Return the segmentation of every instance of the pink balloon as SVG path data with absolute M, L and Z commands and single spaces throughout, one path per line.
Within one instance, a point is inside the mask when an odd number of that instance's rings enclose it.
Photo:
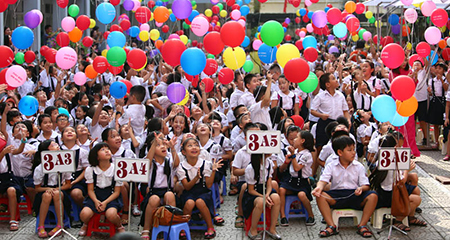
M 422 14 L 427 17 L 431 16 L 432 13 L 435 8 L 436 10 L 436 4 L 432 1 L 427 1 L 423 3 L 421 7 Z
M 21 86 L 27 80 L 27 76 L 26 71 L 24 68 L 18 65 L 14 65 L 7 69 L 5 76 L 7 84 L 11 87 L 15 87 L 14 88 Z
M 61 22 L 61 27 L 62 27 L 64 31 L 68 32 L 72 31 L 75 27 L 75 20 L 71 17 L 65 17 Z
M 262 41 L 258 39 L 254 41 L 252 45 L 254 50 L 258 50 L 261 45 L 262 45 Z
M 363 33 L 363 38 L 366 42 L 367 41 L 372 38 L 372 34 L 368 31 L 367 31 Z
M 241 16 L 241 12 L 238 10 L 236 9 L 232 11 L 231 14 L 231 18 L 234 20 L 238 20 Z
M 176 39 L 180 40 L 180 38 L 178 34 L 171 34 L 168 39 Z
M 140 27 L 140 31 L 150 31 L 150 26 L 146 23 L 142 24 Z
M 299 33 L 299 37 L 304 38 L 306 35 L 307 34 L 303 31 L 300 31 Z
M 418 16 L 418 15 L 417 11 L 413 8 L 409 8 L 404 12 L 404 16 L 407 22 L 412 23 L 413 23 L 417 20 Z
M 306 28 L 309 33 L 313 32 L 314 30 L 314 29 L 311 23 L 307 24 Z
M 56 63 L 61 69 L 69 69 L 73 67 L 77 62 L 77 54 L 75 50 L 70 47 L 64 47 L 58 50 L 55 57 Z
M 384 47 L 381 53 L 381 60 L 383 61 L 384 65 L 391 69 L 393 69 L 397 68 L 403 63 L 405 56 L 405 54 L 403 48 L 398 44 L 394 43 L 390 43 Z
M 238 22 L 239 23 L 245 28 L 245 26 L 246 22 L 242 19 L 239 19 Z
M 305 0 L 305 5 L 308 6 L 312 5 L 312 2 L 309 0 Z
M 140 2 L 137 0 L 132 0 L 134 4 L 134 6 L 132 10 L 134 13 L 140 6 Z
M 40 19 L 40 23 L 42 23 L 43 19 L 43 15 L 42 12 L 37 9 L 34 9 L 30 11 L 33 12 L 39 15 Z
M 412 4 L 413 0 L 401 0 L 402 3 L 406 6 L 408 6 Z
M 157 27 L 161 27 L 164 23 L 160 23 L 155 21 L 155 23 Z
M 86 77 L 85 73 L 81 72 L 79 72 L 74 75 L 74 80 L 75 84 L 78 84 L 76 85 L 81 86 L 85 84 L 86 82 Z
M 441 31 L 436 27 L 432 27 L 434 26 L 427 28 L 424 34 L 425 38 L 425 39 L 429 44 L 434 45 L 438 43 L 441 39 Z
M 205 17 L 199 16 L 198 16 L 194 18 L 191 24 L 191 28 L 194 34 L 198 36 L 202 36 L 205 35 L 208 30 L 209 26 L 209 22 L 208 21 Z
M 434 9 L 431 15 L 431 20 L 437 27 L 441 27 L 445 26 L 448 20 L 448 16 L 447 11 L 441 8 Z

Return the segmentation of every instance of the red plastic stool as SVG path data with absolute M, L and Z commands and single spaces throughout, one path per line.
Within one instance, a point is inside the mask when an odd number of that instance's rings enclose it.
M 32 205 L 34 204 L 32 204 L 30 199 L 27 194 L 23 194 L 21 197 L 21 199 L 25 198 L 25 202 L 21 201 L 18 205 L 19 205 L 19 209 L 21 210 L 25 210 L 26 209 L 28 213 L 28 215 L 31 215 L 32 213 Z
M 9 205 L 9 201 L 8 198 L 0 198 L 0 204 L 4 204 L 8 206 L 8 209 L 8 211 L 4 212 L 0 212 L 0 220 L 8 220 L 9 222 L 10 218 L 9 208 L 8 203 Z M 20 217 L 19 206 L 18 204 L 16 208 L 16 215 L 15 219 L 18 221 L 20 221 Z
M 92 232 L 96 232 L 109 233 L 110 237 L 114 236 L 116 232 L 116 226 L 107 220 L 104 212 L 100 213 L 101 214 L 95 213 L 94 216 L 90 219 L 87 230 L 87 235 L 85 236 L 91 236 Z M 104 222 L 100 222 L 102 214 L 105 218 Z
M 271 209 L 270 209 L 266 207 L 266 230 L 269 230 L 271 222 Z M 247 237 L 248 233 L 248 232 L 251 227 L 252 212 L 248 219 L 245 219 L 245 233 Z M 257 231 L 261 231 L 264 230 L 263 223 L 264 225 L 263 218 L 263 214 L 261 214 L 261 217 L 259 222 L 258 223 Z

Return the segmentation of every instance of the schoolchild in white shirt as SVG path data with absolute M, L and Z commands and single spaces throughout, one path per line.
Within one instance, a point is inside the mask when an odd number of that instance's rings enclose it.
M 290 82 L 286 79 L 284 75 L 281 75 L 278 80 L 278 83 L 280 90 L 273 93 L 271 97 L 271 107 L 279 106 L 285 110 L 288 116 L 297 115 L 299 115 L 300 110 L 299 105 L 299 99 L 297 95 L 292 91 L 290 89 Z

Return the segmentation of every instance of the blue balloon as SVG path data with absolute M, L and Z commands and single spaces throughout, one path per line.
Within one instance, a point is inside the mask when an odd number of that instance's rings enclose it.
M 192 47 L 194 48 L 189 48 L 184 51 L 181 56 L 180 60 L 181 66 L 186 73 L 192 76 L 198 75 L 202 72 L 206 65 L 206 57 L 202 50 L 198 49 L 200 48 Z
M 39 105 L 38 101 L 35 97 L 27 95 L 20 99 L 18 106 L 19 110 L 23 115 L 27 116 L 31 116 L 35 114 L 38 110 L 39 109 Z
M 163 4 L 163 2 L 159 0 L 155 2 L 155 6 L 162 6 Z
M 307 15 L 309 19 L 311 19 L 314 13 L 313 11 L 309 11 Z
M 248 15 L 248 14 L 250 10 L 248 6 L 246 5 L 245 5 L 241 7 L 240 10 L 242 16 L 244 16 Z
M 96 15 L 98 20 L 105 25 L 110 23 L 115 19 L 116 15 L 116 10 L 114 6 L 110 3 L 104 2 L 97 6 L 96 11 Z
M 243 2 L 241 0 L 237 0 L 235 3 L 240 6 L 242 6 Z
M 119 31 L 114 31 L 109 34 L 107 39 L 107 43 L 110 48 L 115 47 L 121 47 L 121 48 L 125 46 L 126 42 L 126 38 L 124 34 Z
M 260 32 L 262 28 L 261 24 L 260 27 L 259 25 L 257 31 Z
M 392 120 L 389 121 L 392 125 L 396 127 L 400 127 L 404 125 L 408 121 L 409 117 L 404 117 L 400 115 L 396 112 Z
M 283 27 L 284 32 L 286 33 L 287 32 L 287 28 L 285 27 Z
M 276 59 L 277 48 L 275 47 L 270 47 L 264 43 L 259 47 L 258 52 L 258 56 L 262 62 L 268 64 L 274 62 Z
M 244 0 L 245 5 L 246 4 L 248 4 L 252 1 L 250 0 Z
M 307 12 L 308 11 L 304 8 L 302 8 L 302 10 L 301 8 L 299 12 L 301 16 L 304 16 Z
M 15 47 L 19 49 L 26 49 L 30 47 L 33 43 L 34 39 L 34 35 L 32 30 L 26 26 L 22 26 L 15 29 L 12 34 L 12 42 Z
M 391 121 L 394 117 L 396 113 L 396 104 L 393 98 L 387 95 L 380 95 L 373 100 L 371 108 L 373 117 L 380 122 L 386 122 Z
M 432 65 L 436 64 L 438 59 L 438 54 L 436 54 L 433 59 L 432 58 L 431 65 Z M 429 56 L 427 56 L 427 60 L 430 61 L 429 59 L 431 58 L 429 57 L 434 55 L 434 51 L 432 49 Z
M 193 10 L 188 18 L 188 19 L 191 23 L 192 21 L 195 17 L 199 15 L 199 12 L 197 10 Z
M 70 117 L 70 115 L 67 109 L 65 108 L 60 107 L 59 109 L 58 107 L 58 110 L 59 114 L 63 114 L 67 116 L 69 119 Z
M 171 22 L 175 22 L 176 21 L 176 17 L 172 12 L 169 17 L 169 18 Z
M 129 30 L 129 35 L 132 37 L 137 37 L 139 35 L 140 31 L 139 27 L 135 26 L 132 26 Z M 109 36 L 108 37 L 109 39 Z
M 330 8 L 329 7 L 325 7 L 324 9 L 325 13 L 326 11 L 327 13 Z
M 347 28 L 345 24 L 341 22 L 339 23 L 334 26 L 333 27 L 333 33 L 336 37 L 341 38 L 345 37 L 347 33 Z
M 126 95 L 127 91 L 127 87 L 126 87 L 125 83 L 118 81 L 114 82 L 110 85 L 110 92 L 111 96 L 117 99 L 121 99 L 122 98 Z
M 306 37 L 305 37 L 302 42 L 303 47 L 305 50 L 308 46 L 309 47 L 317 48 L 317 42 L 316 38 L 310 35 Z
M 391 24 L 393 26 L 400 24 L 399 23 L 400 18 L 399 17 L 397 14 L 393 14 L 389 16 L 388 20 L 389 24 Z
M 244 39 L 244 40 L 241 45 L 241 46 L 245 48 L 245 47 L 249 46 L 250 42 L 250 40 L 246 35 Z

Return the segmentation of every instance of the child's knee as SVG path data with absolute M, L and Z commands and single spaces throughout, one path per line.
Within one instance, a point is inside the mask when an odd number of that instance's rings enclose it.
M 112 208 L 107 209 L 105 213 L 106 218 L 109 219 L 113 219 L 117 217 L 118 216 L 117 211 L 117 209 L 112 207 Z
M 280 196 L 278 194 L 274 193 L 275 194 L 271 194 L 270 197 L 275 204 L 279 203 L 280 201 Z
M 17 196 L 16 195 L 16 189 L 13 187 L 9 187 L 7 190 L 7 192 L 8 196 L 13 197 Z
M 193 209 L 195 206 L 195 202 L 193 200 L 190 200 L 186 201 L 184 208 L 187 209 Z
M 154 195 L 150 197 L 148 204 L 148 206 L 155 207 L 160 205 L 160 198 L 158 196 Z
M 42 196 L 42 201 L 45 202 L 50 202 L 52 198 L 52 195 L 50 193 L 44 192 Z
M 198 198 L 195 202 L 195 205 L 198 207 L 203 207 L 207 205 L 205 204 L 204 200 L 199 198 L 199 200 Z
M 372 193 L 368 195 L 367 198 L 368 201 L 378 201 L 378 195 L 376 193 Z
M 263 199 L 264 198 L 260 197 L 256 199 L 255 198 L 254 206 L 255 208 L 262 209 L 263 207 Z
M 175 200 L 175 196 L 173 192 L 169 191 L 165 193 L 164 198 L 166 202 L 169 201 L 173 201 Z
M 306 192 L 302 192 L 302 191 L 298 193 L 298 197 L 300 200 L 304 200 L 308 198 L 307 197 L 305 193 Z

